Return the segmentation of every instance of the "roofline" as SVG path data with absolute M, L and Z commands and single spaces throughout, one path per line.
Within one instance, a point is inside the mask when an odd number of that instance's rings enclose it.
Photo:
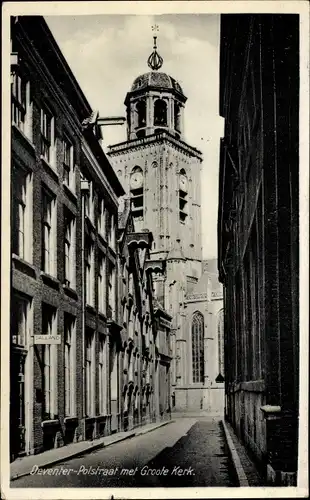
M 72 71 L 50 29 L 46 21 L 43 16 L 18 16 L 18 20 L 17 24 L 24 33 L 29 38 L 29 42 L 33 41 L 37 52 L 42 58 L 57 83 L 59 82 L 59 73 L 55 68 L 45 57 L 47 53 L 47 49 L 42 47 L 39 42 L 39 38 L 43 31 L 45 41 L 47 41 L 51 48 L 50 56 L 55 56 L 63 69 L 63 73 L 61 76 L 64 82 L 72 88 L 81 108 L 87 117 L 93 110 L 75 77 Z M 37 29 L 34 30 L 30 23 L 35 23 Z M 70 103 L 75 107 L 74 102 Z M 66 94 L 66 90 L 62 91 Z
M 182 93 L 173 88 L 169 88 L 165 87 L 151 85 L 147 85 L 144 87 L 140 88 L 133 91 L 129 91 L 126 95 L 126 97 L 124 103 L 127 107 L 130 97 L 135 96 L 143 95 L 147 91 L 164 92 L 168 92 L 174 95 L 179 98 L 179 99 L 184 105 L 187 100 L 187 97 Z

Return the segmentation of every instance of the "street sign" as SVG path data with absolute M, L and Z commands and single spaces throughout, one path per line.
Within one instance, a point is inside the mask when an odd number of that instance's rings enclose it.
M 51 344 L 49 345 L 61 344 L 61 335 L 34 335 L 34 344 Z

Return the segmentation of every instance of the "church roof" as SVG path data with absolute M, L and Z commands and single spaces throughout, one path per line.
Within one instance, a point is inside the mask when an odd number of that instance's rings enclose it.
M 204 273 L 203 273 L 196 284 L 194 286 L 192 290 L 191 294 L 201 294 L 206 293 L 210 286 L 209 275 L 210 274 Z
M 211 292 L 222 292 L 222 286 L 218 279 L 217 264 L 217 259 L 211 259 L 202 261 L 203 272 L 197 283 L 194 286 L 190 294 L 201 294 L 205 293 L 209 290 Z
M 131 92 L 143 89 L 150 88 L 148 87 L 163 89 L 174 90 L 184 95 L 183 91 L 179 83 L 173 78 L 165 73 L 161 72 L 156 72 L 152 71 L 139 76 L 134 81 L 131 88 Z

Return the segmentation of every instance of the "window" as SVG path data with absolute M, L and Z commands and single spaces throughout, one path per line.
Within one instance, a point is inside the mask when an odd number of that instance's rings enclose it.
M 68 314 L 65 314 L 64 325 L 64 372 L 65 400 L 65 416 L 75 416 L 75 379 L 76 375 L 75 370 L 75 318 Z
M 113 318 L 114 320 L 115 316 L 115 306 L 116 298 L 115 293 L 116 295 L 115 276 L 115 266 L 111 263 L 109 263 L 108 282 L 108 293 L 109 317 Z
M 16 125 L 31 141 L 32 139 L 32 135 L 31 126 L 32 128 L 31 112 L 32 110 L 30 100 L 30 84 L 28 80 L 23 76 L 17 73 L 13 74 L 12 89 L 12 123 Z
M 157 99 L 154 104 L 154 123 L 155 127 L 156 125 L 167 126 L 167 104 L 164 100 L 160 99 Z
M 12 238 L 12 249 L 14 253 L 23 259 L 29 262 L 32 262 L 32 217 L 33 213 L 32 196 L 32 174 L 21 168 L 13 168 L 13 218 L 12 229 L 13 233 Z
M 202 314 L 198 312 L 193 314 L 192 325 L 192 363 L 193 383 L 204 383 L 204 318 Z
M 109 246 L 113 249 L 115 249 L 115 223 L 114 214 L 109 213 L 108 216 L 108 242 Z
M 219 370 L 219 374 L 223 376 L 224 378 L 224 316 L 223 309 L 219 311 L 218 316 L 217 328 L 218 340 L 218 350 Z
M 86 193 L 86 190 L 84 196 L 85 210 L 85 214 L 93 224 L 94 220 L 94 191 L 93 184 L 90 180 L 89 182 L 89 189 Z M 83 179 L 86 180 L 88 179 Z
M 44 420 L 53 419 L 56 413 L 56 390 L 57 368 L 57 345 L 43 344 L 42 347 L 43 373 L 43 378 L 42 376 L 44 400 L 42 407 L 43 418 Z M 43 304 L 42 309 L 42 335 L 54 335 L 57 333 L 56 310 L 48 305 Z
M 95 386 L 94 369 L 95 362 L 94 357 L 94 331 L 87 329 L 86 332 L 86 416 L 92 416 L 95 412 L 94 407 L 95 403 L 95 399 L 94 388 Z
M 76 189 L 75 176 L 74 153 L 74 148 L 71 142 L 66 136 L 63 140 L 63 182 L 71 191 L 75 193 Z
M 98 200 L 98 231 L 104 239 L 105 237 L 106 239 L 106 211 L 103 197 Z
M 43 211 L 42 218 L 42 267 L 43 271 L 51 275 L 56 276 L 56 197 L 51 192 L 44 188 L 42 195 L 43 200 L 42 207 Z
M 76 254 L 75 250 L 76 236 L 76 231 L 75 218 L 69 211 L 65 210 L 64 217 L 64 228 L 65 232 L 64 237 L 64 248 L 65 264 L 64 268 L 65 274 L 65 283 L 68 287 L 75 288 L 76 276 Z
M 133 382 L 134 378 L 134 359 L 132 350 L 131 348 L 128 354 L 128 380 L 129 382 Z
M 106 378 L 107 371 L 107 367 L 106 344 L 105 339 L 102 335 L 99 340 L 99 414 L 107 414 L 107 376 Z
M 11 321 L 12 343 L 16 345 L 24 347 L 28 345 L 29 330 L 31 326 L 30 320 L 31 304 L 31 300 L 25 297 L 20 295 L 14 294 L 12 297 L 12 312 Z
M 86 302 L 87 304 L 94 307 L 94 247 L 92 241 L 89 239 L 87 239 L 85 245 L 85 270 Z
M 54 118 L 51 113 L 51 112 L 46 109 L 41 109 L 41 118 L 40 122 L 41 138 L 41 154 L 46 162 L 53 165 L 55 161 L 54 154 L 54 139 L 55 141 L 54 132 Z
M 134 294 L 134 283 L 133 274 L 131 271 L 128 275 L 128 292 L 132 297 Z
M 181 133 L 181 109 L 180 105 L 176 102 L 174 102 L 174 111 L 175 129 L 176 131 Z
M 146 125 L 146 104 L 145 100 L 141 100 L 136 103 L 137 122 L 137 126 L 138 128 L 147 126 Z
M 99 311 L 106 315 L 106 272 L 105 257 L 103 254 L 99 254 L 98 271 L 98 307 Z

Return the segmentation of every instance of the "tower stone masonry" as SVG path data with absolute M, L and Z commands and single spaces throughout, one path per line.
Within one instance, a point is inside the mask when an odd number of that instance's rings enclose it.
M 180 84 L 168 74 L 158 71 L 163 62 L 157 51 L 156 38 L 154 36 L 154 49 L 148 60 L 151 71 L 137 77 L 134 81 L 125 99 L 127 122 L 127 140 L 109 147 L 108 155 L 118 177 L 131 201 L 132 212 L 136 232 L 148 228 L 153 235 L 152 259 L 166 260 L 166 274 L 157 278 L 154 285 L 157 299 L 172 317 L 171 350 L 173 358 L 171 379 L 173 396 L 172 407 L 177 410 L 202 410 L 207 398 L 204 394 L 207 383 L 218 376 L 217 337 L 211 347 L 206 334 L 210 321 L 208 311 L 207 288 L 203 299 L 197 305 L 197 311 L 187 305 L 187 296 L 192 296 L 191 303 L 195 303 L 195 288 L 207 272 L 202 274 L 201 192 L 202 153 L 184 140 L 184 112 L 187 99 Z M 202 338 L 194 340 L 193 335 L 199 336 L 199 332 L 193 333 L 193 315 L 200 311 L 203 317 Z M 222 411 L 222 402 L 214 406 L 210 411 Z M 210 366 L 205 366 L 208 358 L 212 359 L 214 375 Z M 211 354 L 214 348 L 215 356 Z

